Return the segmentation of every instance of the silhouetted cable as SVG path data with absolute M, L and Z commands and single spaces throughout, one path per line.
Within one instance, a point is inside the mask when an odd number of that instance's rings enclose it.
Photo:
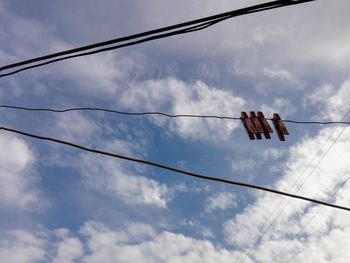
M 279 213 L 275 216 L 273 218 L 271 222 L 267 225 L 267 222 L 263 226 L 260 231 L 260 228 L 251 240 L 255 240 L 253 245 L 246 254 L 248 258 L 252 255 L 250 253 L 256 250 L 258 245 L 263 239 L 265 235 L 274 225 L 277 220 L 292 199 L 289 199 L 279 211 Z M 300 191 L 306 182 L 315 171 L 324 159 L 325 157 L 330 151 L 337 142 L 347 127 L 345 127 L 326 150 L 321 157 L 317 162 L 312 168 L 311 172 L 306 176 L 298 187 L 294 192 L 296 195 Z M 324 145 L 332 138 L 337 129 L 336 127 L 331 134 L 327 138 L 325 143 L 321 146 L 310 162 L 308 164 L 300 175 L 296 179 L 293 184 L 290 188 L 291 191 L 297 183 L 304 175 L 307 170 L 311 165 L 318 155 L 321 154 L 321 150 L 322 150 Z M 284 200 L 281 200 L 277 206 L 271 214 L 270 219 L 280 207 L 283 203 Z M 350 112 L 350 106 L 347 111 L 340 120 L 344 120 Z M 244 262 L 245 260 L 243 257 L 243 261 L 238 262 Z M 268 227 L 265 228 L 266 224 Z
M 93 153 L 112 157 L 129 161 L 143 164 L 156 167 L 178 173 L 192 177 L 198 178 L 206 180 L 248 188 L 272 193 L 306 201 L 317 204 L 319 204 L 337 209 L 348 211 L 350 212 L 350 207 L 346 207 L 306 197 L 285 192 L 264 187 L 246 183 L 224 179 L 220 178 L 212 177 L 188 171 L 157 163 L 141 159 L 135 158 L 113 153 L 95 149 L 90 148 L 69 142 L 50 137 L 42 136 L 33 134 L 15 129 L 10 128 L 2 126 L 1 125 L 0 130 L 6 131 L 37 139 L 41 140 L 54 142 L 60 144 L 66 145 L 72 147 L 85 151 Z
M 303 225 L 295 235 L 293 235 L 294 238 L 298 236 L 306 227 L 306 226 L 310 224 L 313 219 L 319 214 L 323 207 L 319 207 L 319 208 L 316 213 L 314 213 L 312 217 Z M 350 180 L 350 176 L 347 176 L 347 177 L 336 189 L 329 198 L 328 201 L 329 202 L 337 193 L 341 188 L 345 186 L 348 181 Z M 289 246 L 293 239 L 290 239 L 286 245 L 274 256 L 271 262 L 274 262 L 277 257 L 281 255 Z M 344 132 L 345 131 L 347 127 L 344 127 L 333 143 L 331 147 L 335 144 Z M 349 109 L 345 116 L 344 117 L 350 112 L 350 107 Z M 296 254 L 291 258 L 289 259 L 295 258 Z M 327 152 L 330 150 L 329 148 Z
M 175 35 L 188 33 L 204 29 L 227 19 L 235 17 L 254 13 L 272 9 L 304 3 L 317 0 L 278 0 L 273 2 L 264 3 L 219 14 L 181 23 L 161 28 L 114 39 L 89 45 L 71 49 L 42 56 L 22 61 L 4 66 L 0 68 L 0 72 L 6 70 L 19 67 L 38 62 L 47 61 L 15 70 L 10 72 L 1 74 L 0 77 L 8 76 L 29 69 L 72 58 L 89 55 L 138 44 L 156 39 L 168 37 Z M 128 42 L 123 44 L 113 45 L 121 42 Z
M 58 113 L 62 113 L 74 111 L 96 111 L 126 115 L 134 116 L 153 115 L 158 115 L 171 118 L 206 118 L 234 120 L 241 120 L 241 117 L 220 116 L 216 115 L 207 115 L 185 114 L 172 114 L 161 112 L 156 111 L 144 112 L 131 112 L 121 111 L 110 109 L 105 108 L 89 107 L 77 107 L 64 109 L 42 108 L 36 108 L 26 107 L 7 105 L 0 105 L 0 108 L 12 109 L 30 111 L 44 111 Z M 341 124 L 350 125 L 350 121 L 327 121 L 323 122 L 319 121 L 304 121 L 286 120 L 282 121 L 297 124 L 317 124 L 322 125 Z M 270 118 L 265 118 L 268 120 L 273 120 Z
M 318 208 L 318 209 L 311 217 L 300 229 L 294 236 L 294 238 L 298 236 L 311 222 L 321 211 L 323 207 L 324 206 L 322 206 Z M 345 186 L 350 179 L 350 176 L 348 176 L 339 186 L 333 193 L 329 199 L 329 201 L 336 195 L 339 190 Z M 291 239 L 273 259 L 271 262 L 271 263 L 288 248 L 291 243 L 292 239 Z M 291 260 L 298 254 L 294 254 L 294 255 L 286 260 L 286 262 L 291 262 Z

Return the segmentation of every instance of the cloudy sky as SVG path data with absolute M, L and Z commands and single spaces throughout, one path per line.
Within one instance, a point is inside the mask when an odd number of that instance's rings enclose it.
M 307 262 L 350 262 L 350 217 L 348 213 L 270 194 L 198 180 L 158 169 L 79 151 L 75 149 L 27 138 L 0 131 L 0 259 L 4 263 L 56 262 Z M 100 107 L 128 111 L 160 111 L 172 114 L 200 114 L 239 117 L 241 111 L 262 110 L 267 118 L 277 111 L 284 119 L 303 120 L 350 120 L 350 24 L 348 16 L 350 5 L 348 0 L 318 0 L 310 3 L 258 13 L 225 21 L 205 30 L 82 58 L 61 62 L 0 79 L 0 104 L 31 107 L 49 107 L 61 109 L 71 107 Z M 147 117 L 126 116 L 97 112 L 44 113 L 0 109 L 1 125 L 42 135 L 55 137 L 95 148 L 148 160 L 212 176 L 256 184 L 350 207 L 350 164 L 350 130 L 343 126 L 331 126 L 287 124 L 290 134 L 285 142 L 279 142 L 274 133 L 271 141 L 249 141 L 239 121 L 199 119 L 171 119 L 159 116 Z M 98 3 L 91 0 L 34 1 L 0 0 L 0 65 L 4 65 L 41 55 L 177 23 L 263 2 L 259 0 L 197 0 L 103 1 Z

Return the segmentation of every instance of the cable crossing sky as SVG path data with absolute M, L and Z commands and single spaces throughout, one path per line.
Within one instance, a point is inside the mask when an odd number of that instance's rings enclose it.
M 154 40 L 181 34 L 190 33 L 196 31 L 202 30 L 225 20 L 235 17 L 255 13 L 282 7 L 289 6 L 315 1 L 317 0 L 279 0 L 251 6 L 202 18 L 181 23 L 169 26 L 122 37 L 67 50 L 54 53 L 29 59 L 10 64 L 0 67 L 0 72 L 4 71 L 9 71 L 1 74 L 0 77 L 4 77 L 18 73 L 22 71 L 46 65 L 60 61 L 73 58 L 95 54 L 125 47 L 135 45 Z M 14 69 L 11 71 L 8 70 Z
M 184 114 L 171 114 L 157 111 L 139 112 L 129 112 L 110 109 L 106 108 L 90 107 L 78 107 L 61 109 L 33 107 L 26 107 L 10 105 L 0 105 L 0 109 L 11 109 L 27 111 L 49 112 L 58 113 L 63 113 L 77 111 L 91 111 L 112 113 L 116 114 L 132 116 L 138 116 L 157 115 L 166 117 L 171 118 L 198 118 L 211 119 L 234 120 L 241 120 L 241 117 L 222 116 L 214 115 L 206 115 Z M 339 124 L 350 125 L 350 121 L 346 121 L 342 120 L 338 121 L 301 121 L 284 119 L 281 121 L 296 124 L 307 124 L 330 125 L 334 125 Z M 273 120 L 270 118 L 264 118 L 267 120 Z
M 65 145 L 85 151 L 90 152 L 96 154 L 108 156 L 133 162 L 147 165 L 174 172 L 188 176 L 210 181 L 243 187 L 262 191 L 293 198 L 306 201 L 311 203 L 318 204 L 350 212 L 350 207 L 341 206 L 336 204 L 331 204 L 331 203 L 322 201 L 299 195 L 289 193 L 265 187 L 247 183 L 229 180 L 226 179 L 208 176 L 201 174 L 188 171 L 173 167 L 150 161 L 131 157 L 122 155 L 100 150 L 90 148 L 70 142 L 50 137 L 38 135 L 15 129 L 2 126 L 1 125 L 0 130 L 9 132 L 19 134 L 23 136 L 34 138 L 40 140 L 53 142 L 59 144 Z

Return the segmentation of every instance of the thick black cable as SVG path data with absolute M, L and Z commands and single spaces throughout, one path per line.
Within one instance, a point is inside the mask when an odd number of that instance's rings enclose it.
M 1 71 L 41 61 L 52 59 L 52 60 L 23 68 L 7 73 L 0 75 L 0 77 L 8 76 L 20 72 L 24 70 L 41 66 L 56 62 L 61 60 L 68 59 L 80 56 L 84 56 L 106 51 L 132 45 L 135 45 L 144 42 L 173 35 L 191 32 L 203 29 L 222 21 L 230 18 L 253 13 L 281 7 L 299 4 L 317 0 L 278 0 L 270 2 L 256 5 L 215 15 L 194 20 L 174 25 L 161 28 L 140 33 L 123 37 L 84 46 L 50 54 L 22 61 L 4 66 L 0 68 Z M 133 40 L 143 38 L 142 40 L 134 41 L 124 44 L 101 49 L 89 52 L 82 53 L 74 55 L 69 55 L 72 54 L 82 52 L 89 50 L 111 45 L 122 42 Z M 165 34 L 155 35 L 168 31 L 174 31 Z M 57 59 L 52 58 L 62 57 L 63 55 L 65 57 Z M 185 28 L 191 26 L 193 28 Z
M 273 227 L 278 218 L 283 212 L 285 208 L 289 205 L 292 199 L 288 199 L 287 203 L 279 210 L 279 212 L 268 225 L 267 228 L 263 227 L 264 231 L 259 231 L 260 236 L 256 240 L 254 245 L 249 250 L 247 254 L 247 258 L 251 256 L 250 252 L 256 250 L 258 245 L 263 239 L 265 235 L 270 229 L 272 227 Z M 333 142 L 322 155 L 318 162 L 313 166 L 311 171 L 308 176 L 306 176 L 302 182 L 294 192 L 296 194 L 300 191 L 306 182 L 309 178 L 314 172 L 324 159 L 329 152 L 337 142 L 347 127 L 346 126 Z M 297 179 L 291 187 L 292 189 L 299 179 L 310 166 L 310 165 L 316 156 L 318 155 L 319 151 L 318 151 L 312 160 L 307 166 L 302 175 L 297 178 Z M 344 115 L 342 119 L 346 117 L 349 112 L 349 109 L 348 112 Z M 327 141 L 331 138 L 334 132 L 328 137 Z M 280 203 L 279 202 L 278 208 L 283 201 L 282 199 Z M 245 260 L 241 261 L 244 262 Z M 274 212 L 271 215 L 272 218 L 272 215 Z M 337 129 L 336 127 L 335 130 Z M 277 212 L 277 207 L 276 210 Z
M 7 105 L 0 105 L 0 108 L 13 109 L 29 111 L 44 111 L 58 113 L 62 113 L 74 111 L 96 111 L 112 113 L 124 115 L 136 116 L 153 115 L 158 115 L 167 117 L 172 118 L 210 118 L 217 119 L 238 120 L 242 119 L 239 117 L 221 116 L 215 115 L 206 115 L 184 114 L 170 114 L 162 112 L 155 111 L 145 112 L 128 112 L 109 109 L 105 108 L 89 107 L 77 107 L 64 109 L 42 108 L 34 108 L 17 106 Z M 318 121 L 304 121 L 286 120 L 282 120 L 285 122 L 297 124 L 317 124 L 322 125 L 341 124 L 350 125 L 350 121 L 328 121 L 324 122 Z M 265 118 L 268 120 L 273 120 L 270 118 Z
M 254 243 L 254 245 L 250 248 L 248 252 L 246 253 L 247 257 L 251 257 L 250 252 L 256 250 L 258 245 L 263 239 L 263 238 L 269 229 L 274 226 L 274 224 L 287 206 L 291 201 L 293 199 L 288 199 L 287 203 L 280 209 L 278 214 L 273 219 L 265 229 L 267 221 L 262 228 L 264 230 L 259 232 L 253 237 L 259 236 Z M 312 168 L 311 172 L 304 178 L 302 182 L 294 192 L 296 195 L 300 191 L 306 182 L 314 172 L 324 159 L 325 157 L 330 151 L 337 142 L 347 127 L 345 127 L 326 150 L 316 164 Z M 303 176 L 308 168 L 310 168 L 312 163 L 321 152 L 321 151 L 328 141 L 332 138 L 334 133 L 336 132 L 337 128 L 335 128 L 331 134 L 327 138 L 325 143 L 322 145 L 304 170 L 302 174 L 298 176 L 298 177 L 290 188 L 291 190 Z M 350 112 L 350 106 L 347 111 L 340 120 L 344 120 Z M 274 214 L 283 202 L 283 200 L 281 200 L 278 206 L 274 210 L 271 215 Z M 332 196 L 336 195 L 334 193 Z M 330 200 L 328 198 L 328 203 Z
M 271 263 L 275 261 L 275 259 L 285 251 L 289 246 L 292 241 L 293 240 L 308 226 L 315 217 L 319 214 L 323 207 L 319 207 L 319 208 L 316 213 L 314 213 L 312 217 L 303 225 L 295 235 L 293 235 L 293 239 L 290 239 L 286 245 L 274 256 L 271 262 Z M 345 186 L 348 181 L 350 180 L 350 176 L 346 176 L 348 177 L 342 182 L 344 183 L 340 184 L 328 199 L 328 202 L 330 202 L 332 198 L 336 195 L 341 188 Z M 332 143 L 331 147 L 327 149 L 326 153 L 328 153 L 330 149 L 338 140 L 345 131 L 347 127 L 345 127 L 340 133 L 337 137 L 335 141 Z M 344 116 L 343 119 L 347 116 L 350 111 L 350 106 L 347 112 Z M 296 255 L 296 254 L 291 258 L 290 258 L 288 262 L 290 262 L 290 259 L 294 258 Z M 289 199 L 289 203 L 291 200 L 292 199 Z M 303 184 L 305 182 L 304 180 Z M 323 155 L 322 158 L 324 157 Z
M 272 193 L 306 201 L 317 204 L 319 204 L 337 209 L 344 210 L 350 212 L 350 207 L 342 206 L 302 196 L 289 193 L 260 186 L 241 182 L 224 179 L 220 178 L 212 177 L 188 171 L 165 165 L 141 159 L 135 158 L 113 153 L 95 149 L 90 148 L 69 142 L 50 137 L 42 136 L 33 134 L 15 129 L 2 126 L 0 126 L 0 130 L 2 130 L 41 140 L 53 142 L 60 144 L 66 145 L 72 147 L 85 151 L 93 153 L 112 157 L 129 161 L 143 164 L 156 167 L 170 171 L 193 177 L 210 181 L 218 182 L 226 184 L 233 185 Z
M 324 206 L 320 206 L 316 212 L 312 216 L 299 230 L 294 236 L 294 238 L 289 240 L 288 242 L 276 256 L 272 259 L 271 263 L 273 263 L 277 257 L 283 253 L 288 248 L 292 241 L 293 240 L 302 232 L 321 211 L 323 207 Z M 341 188 L 345 186 L 350 179 L 350 176 L 348 176 L 339 186 L 333 193 L 329 199 L 329 201 L 334 197 Z M 289 259 L 285 262 L 291 262 L 292 259 L 297 256 L 296 252 L 292 257 L 288 258 Z
M 154 36 L 135 41 L 122 44 L 115 46 L 104 48 L 87 52 L 75 54 L 76 55 L 71 55 L 51 60 L 41 63 L 36 64 L 18 69 L 7 73 L 1 74 L 0 73 L 0 78 L 12 75 L 26 70 L 35 68 L 46 65 L 65 60 L 69 59 L 74 58 L 91 55 L 116 49 L 134 45 L 149 41 L 179 34 L 185 33 L 185 31 L 181 30 L 181 31 L 169 33 L 162 34 L 157 36 Z M 190 29 L 193 30 L 195 29 Z
M 91 55 L 112 50 L 119 49 L 121 48 L 135 45 L 154 40 L 167 37 L 196 31 L 201 30 L 223 20 L 227 19 L 229 18 L 224 18 L 226 19 L 219 19 L 221 20 L 216 22 L 216 21 L 204 24 L 205 25 L 194 26 L 189 28 L 171 32 L 149 37 L 118 45 L 95 50 L 87 52 L 80 53 L 59 58 L 50 60 L 45 62 L 21 68 L 20 69 L 9 72 L 8 73 L 0 74 L 0 78 L 12 75 L 26 70 L 31 69 L 50 64 L 68 59 Z

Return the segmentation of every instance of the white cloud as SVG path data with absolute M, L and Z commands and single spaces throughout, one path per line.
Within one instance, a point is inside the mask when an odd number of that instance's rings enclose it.
M 224 225 L 224 232 L 228 243 L 240 248 L 246 254 L 252 246 L 256 233 L 264 232 L 271 223 L 272 225 L 259 244 L 250 251 L 253 261 L 260 262 L 270 261 L 275 256 L 288 244 L 287 248 L 277 257 L 277 262 L 296 255 L 299 259 L 307 257 L 309 262 L 344 262 L 340 259 L 350 259 L 349 251 L 341 250 L 342 255 L 336 250 L 324 249 L 324 244 L 341 243 L 345 242 L 341 239 L 348 231 L 349 221 L 343 212 L 327 208 L 322 208 L 321 213 L 317 212 L 319 208 L 311 206 L 306 202 L 294 200 L 287 204 L 287 199 L 268 194 L 257 193 L 257 201 L 250 205 L 240 214 L 236 215 L 234 219 L 226 221 Z M 350 135 L 349 131 L 344 132 L 338 141 L 328 153 L 321 163 L 315 168 L 318 161 L 341 131 L 337 131 L 330 141 L 325 141 L 333 131 L 330 127 L 321 130 L 315 138 L 305 138 L 290 149 L 285 167 L 284 175 L 273 187 L 283 191 L 294 192 L 305 181 L 303 187 L 297 194 L 345 205 L 349 204 L 349 196 L 345 196 L 344 192 L 350 191 L 350 184 L 345 184 L 332 200 L 328 199 L 334 192 L 350 175 L 348 157 L 350 153 Z M 271 222 L 278 215 L 282 208 L 286 208 L 272 224 Z M 326 146 L 319 153 L 318 148 L 322 145 Z M 317 157 L 310 165 L 309 163 L 317 153 Z
M 97 190 L 120 198 L 128 204 L 147 204 L 162 208 L 165 208 L 170 195 L 167 186 L 139 174 L 146 174 L 150 172 L 142 165 L 133 165 L 128 162 L 90 154 L 82 154 L 68 157 L 58 155 L 50 156 L 48 163 L 65 167 L 67 166 L 76 170 L 81 174 L 83 181 L 88 188 Z M 66 115 L 59 115 L 55 121 L 55 125 L 53 131 L 58 137 L 73 142 L 80 142 L 86 145 L 90 144 L 99 149 L 124 155 L 139 157 L 145 155 L 145 150 L 138 142 L 121 139 L 117 137 L 120 128 L 111 128 L 101 123 L 97 123 L 80 113 L 74 113 Z M 114 138 L 107 140 L 102 138 L 102 134 L 105 136 L 112 133 Z
M 225 210 L 237 206 L 236 197 L 233 193 L 225 192 L 222 192 L 215 194 L 207 198 L 205 202 L 205 210 L 210 213 L 216 210 Z
M 98 262 L 119 262 L 123 263 L 130 262 L 217 262 L 231 262 L 234 253 L 224 249 L 214 247 L 209 241 L 203 240 L 197 240 L 186 236 L 165 231 L 141 240 L 135 241 L 133 235 L 123 231 L 114 231 L 102 225 L 95 222 L 89 222 L 83 227 L 81 232 L 86 236 L 89 254 L 85 255 L 83 262 L 89 263 Z
M 272 79 L 275 79 L 283 81 L 289 81 L 294 82 L 295 80 L 291 73 L 288 72 L 288 71 L 281 69 L 274 69 L 266 67 L 264 67 L 263 70 L 263 74 L 268 77 Z
M 306 95 L 305 104 L 309 103 L 312 105 L 317 105 L 319 109 L 317 110 L 323 114 L 318 114 L 313 117 L 313 119 L 318 120 L 324 120 L 341 121 L 344 116 L 343 122 L 349 118 L 350 104 L 348 98 L 350 95 L 350 80 L 348 79 L 342 83 L 339 87 L 329 84 L 323 85 L 314 89 L 312 93 Z
M 227 242 L 240 248 L 242 252 L 249 252 L 252 260 L 259 262 L 271 261 L 275 256 L 277 262 L 288 260 L 297 261 L 307 258 L 309 262 L 346 262 L 350 260 L 350 255 L 347 250 L 343 248 L 343 237 L 348 234 L 349 219 L 343 212 L 328 208 L 310 205 L 304 202 L 293 200 L 287 203 L 288 199 L 265 194 L 258 194 L 255 203 L 246 207 L 243 213 L 236 215 L 234 219 L 226 221 L 224 228 Z M 335 129 L 331 128 L 325 128 L 319 131 L 318 135 L 312 138 L 307 137 L 289 149 L 287 161 L 284 165 L 285 169 L 284 176 L 275 184 L 275 188 L 283 191 L 294 192 L 303 185 L 302 189 L 297 193 L 299 194 L 339 204 L 347 205 L 350 201 L 349 196 L 345 194 L 350 188 L 348 182 L 344 184 L 350 175 L 349 163 L 347 158 L 350 154 L 350 134 L 346 127 Z M 309 97 L 313 102 L 321 104 L 326 110 L 323 114 L 328 118 L 336 119 L 335 115 L 342 115 L 348 106 L 346 96 L 349 91 L 349 85 L 347 81 L 338 89 L 325 87 L 327 94 L 323 96 L 317 91 Z M 257 238 L 256 234 L 264 233 L 268 228 L 263 239 L 251 250 Z M 280 213 L 283 207 L 284 210 L 275 221 L 271 221 Z M 335 249 L 331 244 L 339 244 L 339 249 Z M 319 163 L 325 152 L 327 156 Z M 334 140 L 339 137 L 338 141 L 332 146 Z M 276 151 L 276 158 L 281 155 Z M 331 151 L 326 152 L 332 145 Z M 241 235 L 236 235 L 238 230 Z M 339 191 L 335 193 L 341 187 Z
M 122 80 L 128 78 L 131 73 L 138 70 L 137 65 L 133 58 L 118 54 L 118 56 L 110 53 L 103 54 L 100 54 L 96 56 L 89 56 L 82 58 L 80 58 L 63 63 L 61 67 L 63 73 L 55 77 L 58 79 L 67 79 L 67 78 L 77 85 L 80 92 L 86 95 L 87 93 L 93 96 L 100 97 L 104 97 L 109 99 L 117 94 L 122 88 L 124 84 Z
M 311 93 L 307 94 L 306 99 L 307 97 L 307 101 L 309 101 L 313 104 L 320 103 L 326 103 L 325 99 L 327 99 L 335 93 L 335 89 L 334 86 L 330 85 L 326 84 L 328 85 L 323 85 L 319 87 L 318 87 Z
M 0 153 L 0 165 L 1 169 L 0 178 L 0 204 L 13 207 L 22 208 L 27 208 L 34 204 L 38 206 L 39 196 L 38 188 L 37 190 L 34 185 L 36 180 L 34 173 L 33 166 L 35 160 L 35 156 L 28 146 L 26 142 L 12 135 L 6 134 L 3 131 L 0 135 L 0 148 L 3 149 Z
M 126 202 L 130 204 L 147 204 L 156 206 L 162 208 L 166 207 L 167 199 L 169 198 L 167 186 L 156 181 L 142 176 L 137 176 L 131 167 L 119 160 L 112 160 L 105 158 L 95 158 L 97 156 L 83 155 L 80 161 L 80 167 L 79 171 L 88 186 L 110 194 L 119 196 L 121 198 Z
M 13 230 L 4 235 L 4 233 L 0 239 L 0 257 L 2 262 L 11 263 L 32 263 L 39 262 L 44 259 L 46 253 L 45 250 L 45 240 L 39 238 L 28 232 L 20 230 Z
M 265 115 L 265 117 L 272 118 L 273 114 L 278 112 L 283 120 L 286 116 L 293 115 L 296 111 L 297 113 L 297 109 L 294 105 L 296 104 L 292 104 L 290 100 L 286 98 L 282 98 L 278 97 L 273 99 L 273 101 L 271 105 L 262 105 L 261 108 Z
M 242 171 L 249 172 L 255 169 L 255 168 L 258 164 L 256 163 L 258 162 L 253 159 L 242 159 L 238 160 L 233 160 L 232 163 L 232 167 L 233 171 Z
M 45 234 L 36 233 L 36 234 L 21 230 L 11 230 L 7 236 L 2 235 L 0 243 L 0 255 L 3 262 L 10 263 L 14 262 L 18 263 L 47 262 L 64 263 L 80 261 L 85 263 L 102 262 L 118 262 L 122 263 L 133 262 L 169 262 L 173 263 L 180 262 L 232 262 L 232 258 L 236 256 L 237 252 L 230 251 L 220 247 L 216 247 L 208 240 L 195 239 L 187 236 L 166 231 L 156 231 L 152 226 L 139 222 L 134 222 L 127 224 L 123 230 L 115 230 L 107 226 L 100 222 L 92 221 L 87 221 L 80 229 L 76 235 L 71 234 L 68 229 L 46 230 Z M 53 235 L 60 239 L 57 243 L 52 237 Z
M 182 81 L 172 78 L 157 80 L 150 80 L 140 83 L 136 83 L 128 90 L 124 92 L 122 100 L 125 106 L 133 109 L 142 107 L 143 110 L 158 111 L 164 111 L 173 114 L 217 115 L 237 117 L 245 103 L 243 99 L 235 96 L 230 92 L 207 86 L 205 83 L 199 81 L 192 84 L 188 84 Z M 168 120 L 162 117 L 151 119 L 158 125 L 168 127 L 171 132 L 185 138 L 204 140 L 227 140 L 234 129 L 241 125 L 236 121 L 225 121 L 214 119 L 182 118 Z
M 81 113 L 77 112 L 71 112 L 67 113 L 59 114 L 55 119 L 51 129 L 54 134 L 59 138 L 67 140 L 72 142 L 85 143 L 89 141 L 93 138 L 97 139 L 99 128 L 96 123 L 96 122 L 85 116 Z
M 57 253 L 55 257 L 52 262 L 55 263 L 66 263 L 75 262 L 75 260 L 79 259 L 83 254 L 83 247 L 81 242 L 78 238 L 74 237 L 66 237 L 61 240 L 57 246 Z
M 276 160 L 282 157 L 285 153 L 286 152 L 282 149 L 278 148 L 269 148 L 262 151 L 262 156 L 265 161 L 268 160 Z
M 206 239 L 210 238 L 214 238 L 215 236 L 210 228 L 202 224 L 199 220 L 195 220 L 183 219 L 177 225 L 177 226 L 181 226 L 182 228 L 191 229 L 189 230 L 197 233 L 197 234 Z
M 323 113 L 321 117 L 324 116 L 324 118 L 328 118 L 332 120 L 340 120 L 343 116 L 349 110 L 350 106 L 349 100 L 348 99 L 350 96 L 350 80 L 346 80 L 340 87 L 333 95 L 333 96 L 328 97 L 326 93 L 323 98 L 323 102 L 326 106 L 326 112 Z
M 134 240 L 143 240 L 146 238 L 151 238 L 155 236 L 156 234 L 155 230 L 149 225 L 141 222 L 136 222 L 129 224 L 126 230 L 129 235 L 133 237 Z

